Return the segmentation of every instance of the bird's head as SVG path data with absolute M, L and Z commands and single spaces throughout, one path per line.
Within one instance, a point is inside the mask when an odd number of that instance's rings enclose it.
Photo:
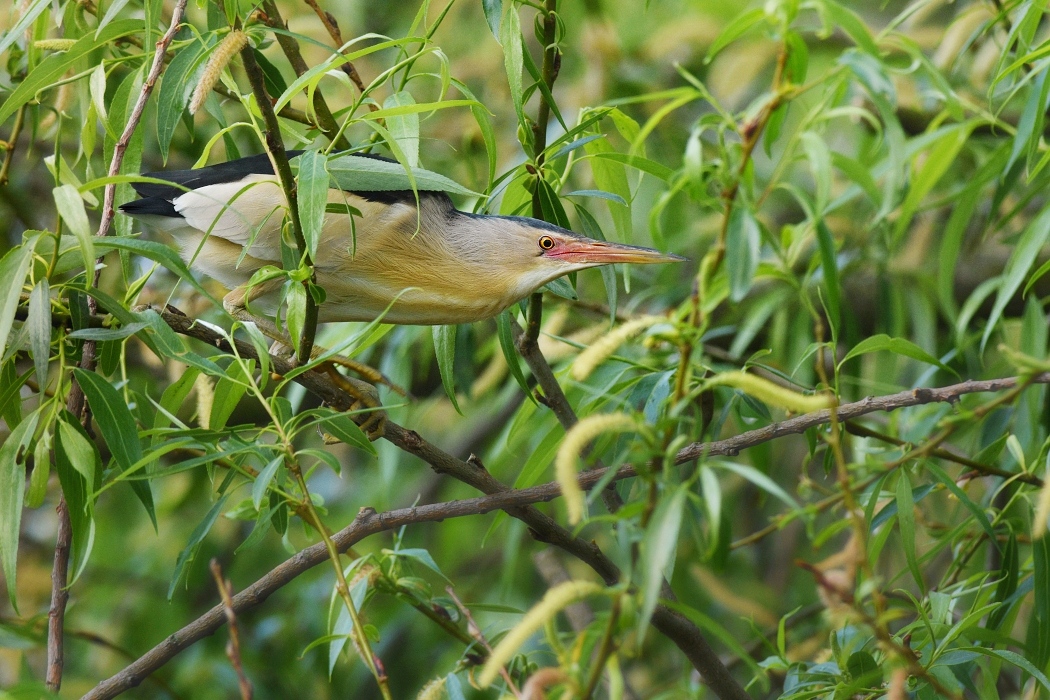
M 651 264 L 685 261 L 683 257 L 649 248 L 592 239 L 549 223 L 526 217 L 484 217 L 490 221 L 495 219 L 503 230 L 503 247 L 500 255 L 502 270 L 519 276 L 522 286 L 531 291 L 555 279 L 571 272 L 598 266 L 617 263 Z

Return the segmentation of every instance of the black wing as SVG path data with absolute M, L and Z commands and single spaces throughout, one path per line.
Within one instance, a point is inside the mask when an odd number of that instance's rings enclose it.
M 172 201 L 187 191 L 213 185 L 239 181 L 253 174 L 273 175 L 274 171 L 268 155 L 264 153 L 198 169 L 175 171 L 164 171 L 145 173 L 146 177 L 163 180 L 174 185 L 151 183 L 133 183 L 133 188 L 141 198 L 120 206 L 121 211 L 129 215 L 155 215 L 171 217 L 180 217 Z M 365 200 L 387 204 L 404 203 L 415 205 L 415 194 L 410 190 L 384 191 L 351 192 Z M 374 154 L 357 153 L 353 156 L 392 162 L 397 161 Z M 438 197 L 451 203 L 446 193 L 420 191 L 419 196 Z M 302 149 L 287 152 L 289 159 L 302 154 Z

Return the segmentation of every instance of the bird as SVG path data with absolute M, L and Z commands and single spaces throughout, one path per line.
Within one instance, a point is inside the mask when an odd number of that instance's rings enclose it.
M 313 264 L 316 284 L 323 288 L 325 300 L 318 308 L 318 322 L 383 320 L 386 324 L 445 325 L 468 323 L 491 318 L 548 283 L 571 272 L 614 263 L 675 263 L 686 258 L 650 248 L 596 240 L 544 221 L 528 217 L 473 214 L 456 209 L 447 191 L 440 189 L 349 191 L 332 186 Z M 120 206 L 121 212 L 173 238 L 184 261 L 196 272 L 214 278 L 232 290 L 223 301 L 228 311 L 241 318 L 249 301 L 274 316 L 282 278 L 248 288 L 252 276 L 265 266 L 282 266 L 281 235 L 287 201 L 269 156 L 265 153 L 197 169 L 145 173 L 145 177 L 166 182 L 132 183 L 140 198 Z M 395 162 L 373 154 L 349 153 L 343 157 Z M 288 151 L 291 158 L 303 152 Z

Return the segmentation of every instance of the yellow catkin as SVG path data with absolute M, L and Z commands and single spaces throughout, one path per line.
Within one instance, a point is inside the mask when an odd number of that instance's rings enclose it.
M 199 426 L 205 430 L 210 429 L 210 416 L 214 400 L 214 386 L 210 378 L 202 374 L 195 379 L 194 386 L 197 397 L 197 413 Z
M 219 80 L 223 71 L 235 55 L 239 53 L 247 44 L 249 38 L 243 31 L 235 29 L 228 33 L 212 53 L 190 100 L 189 110 L 192 115 L 200 110 L 208 96 Z
M 578 381 L 586 379 L 595 369 L 618 349 L 623 343 L 647 328 L 667 320 L 661 317 L 653 316 L 645 316 L 628 321 L 611 331 L 582 352 L 572 366 L 572 377 Z
M 76 40 L 72 39 L 65 39 L 58 38 L 54 39 L 47 39 L 35 41 L 34 46 L 39 49 L 57 51 L 67 51 L 73 47 L 76 43 Z
M 559 612 L 572 603 L 605 590 L 602 586 L 591 582 L 577 581 L 567 581 L 549 590 L 544 596 L 500 642 L 495 648 L 482 669 L 478 679 L 480 687 L 485 688 L 492 684 L 499 672 L 509 661 L 530 636 L 540 629 Z
M 431 680 L 420 692 L 417 696 L 417 700 L 442 700 L 445 696 L 445 687 L 446 679 L 444 677 Z
M 585 508 L 584 494 L 577 480 L 579 455 L 590 442 L 600 435 L 610 432 L 627 432 L 637 429 L 636 420 L 625 414 L 598 414 L 585 417 L 568 431 L 558 451 L 555 461 L 555 474 L 565 500 L 569 522 L 574 525 L 582 519 Z
M 811 395 L 804 395 L 783 387 L 761 377 L 741 371 L 731 371 L 716 376 L 706 381 L 707 386 L 725 385 L 735 388 L 769 405 L 785 409 L 797 413 L 805 413 L 832 407 L 832 398 L 825 394 Z
M 1038 539 L 1046 535 L 1048 528 L 1048 519 L 1050 519 L 1050 478 L 1047 478 L 1044 483 L 1039 496 L 1033 523 L 1033 538 Z

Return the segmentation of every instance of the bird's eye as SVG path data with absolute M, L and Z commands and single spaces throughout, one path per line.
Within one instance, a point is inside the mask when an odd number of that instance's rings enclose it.
M 539 244 L 540 248 L 546 251 L 552 249 L 555 245 L 555 241 L 549 236 L 544 236 L 539 239 Z

